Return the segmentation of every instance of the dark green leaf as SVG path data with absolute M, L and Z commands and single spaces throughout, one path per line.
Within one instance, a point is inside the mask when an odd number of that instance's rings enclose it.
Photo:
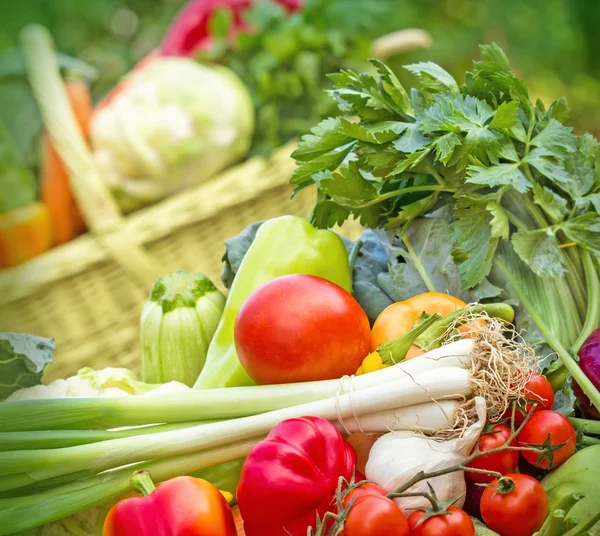
M 600 213 L 600 193 L 595 193 L 579 199 L 579 203 L 578 203 L 582 210 L 587 210 L 590 204 L 592 205 L 597 213 Z
M 518 119 L 517 113 L 519 108 L 519 103 L 515 101 L 501 103 L 494 115 L 493 119 L 489 125 L 490 128 L 499 129 L 510 129 L 517 125 Z
M 382 62 L 372 58 L 370 61 L 376 68 L 381 77 L 380 81 L 383 88 L 387 95 L 389 95 L 400 113 L 410 117 L 414 116 L 414 111 L 411 104 L 410 99 L 406 91 L 396 76 L 390 68 Z
M 536 183 L 533 188 L 533 198 L 535 203 L 543 209 L 550 218 L 553 223 L 557 223 L 563 221 L 568 211 L 567 206 L 567 201 L 549 188 L 543 187 Z
M 312 212 L 310 216 L 310 220 L 316 228 L 331 228 L 337 225 L 342 225 L 350 216 L 351 212 L 349 208 L 341 206 L 329 199 L 323 194 L 319 194 Z
M 493 132 L 484 127 L 471 129 L 466 135 L 460 147 L 455 150 L 452 158 L 449 163 L 450 166 L 456 166 L 459 172 L 466 168 L 468 164 L 472 162 L 472 157 L 487 165 L 498 163 L 500 154 L 502 151 L 502 146 L 500 142 Z
M 591 251 L 596 255 L 600 255 L 600 215 L 592 213 L 587 213 L 565 222 L 562 228 L 568 238 L 582 247 Z
M 540 148 L 532 150 L 522 161 L 529 164 L 551 181 L 559 186 L 568 188 L 573 181 L 572 178 L 561 164 L 558 164 L 553 161 L 545 148 Z
M 427 146 L 430 140 L 419 131 L 419 125 L 415 123 L 407 123 L 404 133 L 399 139 L 393 142 L 393 146 L 399 151 L 406 153 L 414 153 L 423 149 Z
M 292 157 L 298 162 L 308 162 L 352 141 L 351 137 L 343 132 L 342 126 L 342 122 L 340 118 L 327 118 L 311 129 L 311 133 L 303 136 L 298 144 L 298 148 L 292 153 Z
M 310 185 L 314 182 L 313 176 L 318 173 L 326 170 L 330 171 L 337 168 L 354 148 L 356 142 L 352 142 L 336 148 L 309 161 L 296 168 L 289 183 L 297 185 L 296 192 Z
M 361 176 L 358 166 L 357 161 L 351 161 L 338 169 L 327 177 L 319 179 L 317 183 L 321 192 L 331 197 L 335 203 L 352 208 L 359 208 L 367 202 L 373 200 L 377 197 L 378 193 L 372 184 Z
M 34 386 L 40 384 L 45 366 L 51 362 L 55 347 L 54 340 L 25 334 L 5 333 L 0 333 L 0 400 L 4 399 L 19 389 Z
M 423 88 L 431 92 L 457 92 L 459 88 L 454 78 L 448 72 L 438 65 L 432 62 L 421 62 L 416 64 L 406 65 L 405 69 L 416 75 L 419 79 Z
M 429 153 L 431 149 L 428 148 L 421 151 L 413 152 L 412 154 L 408 154 L 404 160 L 400 161 L 397 165 L 388 175 L 388 177 L 391 177 L 413 168 L 417 166 Z
M 393 299 L 379 286 L 378 279 L 379 275 L 388 272 L 388 252 L 383 241 L 386 238 L 381 236 L 381 232 L 366 230 L 359 238 L 362 244 L 354 265 L 353 276 L 353 295 L 367 314 L 372 325 L 381 312 L 381 311 L 393 303 Z M 349 255 L 355 243 L 343 236 Z
M 513 164 L 498 164 L 488 168 L 477 166 L 469 166 L 467 170 L 467 183 L 478 184 L 492 187 L 495 186 L 510 186 L 521 193 L 527 192 L 531 187 L 525 175 L 520 171 L 518 162 Z
M 506 212 L 498 202 L 491 202 L 486 205 L 486 210 L 492 215 L 492 219 L 490 223 L 491 231 L 491 236 L 495 238 L 500 238 L 506 240 L 509 238 L 509 221 Z
M 455 147 L 461 143 L 461 139 L 454 133 L 450 132 L 434 140 L 431 145 L 434 148 L 437 160 L 446 165 L 451 158 Z
M 411 125 L 410 123 L 386 121 L 372 125 L 364 125 L 360 123 L 353 122 L 346 119 L 341 119 L 341 130 L 347 136 L 368 143 L 383 144 L 395 139 L 407 129 Z
M 240 232 L 237 236 L 230 238 L 225 241 L 226 250 L 222 258 L 224 265 L 221 275 L 221 279 L 226 288 L 230 288 L 237 273 L 244 257 L 254 240 L 257 232 L 263 221 L 259 221 L 249 225 Z
M 427 196 L 412 203 L 408 204 L 402 206 L 402 210 L 394 217 L 389 218 L 385 227 L 390 229 L 399 228 L 406 224 L 427 213 L 430 209 L 434 207 L 439 197 L 439 192 L 435 192 L 434 194 Z
M 566 158 L 571 154 L 575 152 L 577 144 L 577 137 L 573 132 L 572 128 L 564 126 L 555 119 L 550 119 L 546 127 L 532 139 L 531 144 L 536 147 L 545 149 L 549 154 L 558 158 Z
M 455 212 L 455 221 L 451 224 L 452 238 L 451 242 L 453 247 L 452 256 L 458 265 L 463 289 L 470 289 L 481 283 L 490 272 L 493 256 L 497 247 L 499 239 L 492 237 L 491 222 L 493 217 L 484 205 L 473 203 L 463 198 L 459 203 Z
M 409 226 L 406 234 L 412 247 L 412 253 L 403 245 L 396 248 L 392 252 L 399 257 L 397 262 L 391 258 L 390 273 L 379 276 L 379 283 L 388 294 L 396 301 L 402 301 L 415 295 L 429 290 L 425 284 L 421 273 L 417 268 L 417 264 L 423 267 L 427 277 L 437 291 L 451 294 L 469 303 L 499 296 L 502 291 L 485 279 L 481 284 L 470 290 L 462 290 L 458 267 L 455 263 L 451 254 L 452 249 L 450 228 L 447 221 L 437 218 L 426 217 L 414 220 Z
M 541 228 L 540 230 L 529 231 L 519 230 L 512 237 L 512 243 L 515 251 L 523 261 L 532 269 L 534 273 L 541 277 L 561 277 L 565 272 L 565 259 L 563 254 L 559 248 L 556 238 L 553 233 Z
M 491 84 L 493 88 L 503 93 L 509 94 L 513 99 L 518 100 L 527 108 L 531 108 L 527 84 L 523 81 L 517 78 L 512 72 L 509 60 L 501 48 L 494 43 L 491 45 L 481 45 L 480 49 L 482 61 L 476 62 L 474 75 L 478 78 L 482 78 L 486 81 Z
M 566 97 L 562 97 L 552 103 L 548 110 L 548 117 L 555 119 L 563 124 L 568 118 L 570 111 Z

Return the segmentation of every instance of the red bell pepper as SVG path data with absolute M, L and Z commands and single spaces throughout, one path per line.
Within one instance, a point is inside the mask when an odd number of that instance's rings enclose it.
M 337 429 L 328 421 L 315 417 L 304 417 L 284 421 L 274 428 L 264 441 L 257 444 L 249 454 L 243 467 L 237 494 L 237 499 L 244 526 L 246 536 L 306 536 L 309 525 L 314 527 L 317 513 L 321 516 L 335 508 L 334 496 L 340 477 L 351 479 L 356 463 L 356 455 L 350 444 L 344 441 Z
M 208 481 L 186 476 L 174 478 L 155 487 L 147 470 L 134 473 L 132 480 L 132 487 L 144 496 L 124 499 L 111 509 L 106 519 L 103 530 L 103 536 L 237 536 L 233 515 L 223 494 Z
M 213 39 L 210 33 L 209 23 L 214 12 L 221 8 L 227 8 L 231 11 L 233 24 L 229 36 L 233 41 L 240 32 L 249 30 L 243 16 L 248 8 L 258 0 L 190 0 L 178 13 L 168 29 L 160 46 L 153 50 L 133 67 L 132 71 L 137 71 L 143 69 L 160 57 L 194 57 L 198 51 L 208 51 L 213 45 Z M 97 110 L 109 105 L 116 96 L 127 88 L 128 79 L 126 75 L 117 85 L 98 102 L 96 109 Z M 273 0 L 285 8 L 287 12 L 291 14 L 301 9 L 303 0 Z
M 193 57 L 197 51 L 210 49 L 213 43 L 210 33 L 209 25 L 212 14 L 220 8 L 226 8 L 230 10 L 232 17 L 232 25 L 229 38 L 234 39 L 240 31 L 249 30 L 243 18 L 245 13 L 256 0 L 191 0 L 180 11 L 169 28 L 160 47 L 160 54 L 166 56 L 180 56 Z M 303 0 L 275 0 L 281 5 L 290 13 L 299 10 Z

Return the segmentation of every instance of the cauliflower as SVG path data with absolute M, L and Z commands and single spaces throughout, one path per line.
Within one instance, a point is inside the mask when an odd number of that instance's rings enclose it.
M 77 375 L 64 379 L 56 380 L 46 385 L 38 385 L 18 390 L 11 394 L 5 401 L 31 400 L 36 399 L 50 399 L 76 397 L 101 397 L 105 398 L 138 395 L 160 394 L 185 391 L 190 388 L 180 382 L 171 382 L 164 384 L 148 384 L 138 381 L 135 374 L 128 369 L 108 367 L 97 371 L 87 367 L 80 370 Z

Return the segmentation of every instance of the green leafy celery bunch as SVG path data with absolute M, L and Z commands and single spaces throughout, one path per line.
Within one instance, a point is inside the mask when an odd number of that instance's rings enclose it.
M 311 219 L 316 226 L 329 227 L 354 217 L 367 227 L 391 229 L 404 238 L 412 223 L 423 216 L 445 214 L 450 223 L 451 250 L 462 290 L 473 289 L 488 278 L 521 302 L 545 339 L 560 358 L 549 370 L 556 375 L 568 371 L 600 408 L 600 394 L 580 370 L 573 355 L 593 329 L 600 324 L 599 262 L 600 248 L 600 151 L 598 142 L 589 134 L 578 136 L 564 123 L 569 112 L 565 99 L 559 99 L 546 108 L 540 100 L 533 104 L 526 83 L 515 76 L 503 50 L 495 44 L 481 46 L 481 58 L 461 85 L 439 65 L 427 62 L 405 66 L 419 79 L 420 87 L 406 91 L 392 71 L 382 62 L 371 60 L 378 72 L 373 76 L 346 70 L 330 76 L 336 86 L 329 92 L 338 104 L 338 115 L 324 120 L 305 135 L 294 154 L 298 166 L 291 180 L 297 191 L 315 183 L 319 191 Z

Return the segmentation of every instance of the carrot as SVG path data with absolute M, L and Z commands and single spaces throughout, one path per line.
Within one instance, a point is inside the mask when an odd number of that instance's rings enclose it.
M 45 132 L 43 141 L 42 154 L 42 162 L 40 186 L 40 200 L 48 207 L 53 230 L 55 244 L 58 245 L 66 243 L 85 231 L 85 223 L 72 192 L 69 180 L 68 172 L 55 148 L 49 135 Z M 68 80 L 66 84 L 67 94 L 78 124 L 85 138 L 88 140 L 93 108 L 89 89 L 85 82 L 78 80 Z

